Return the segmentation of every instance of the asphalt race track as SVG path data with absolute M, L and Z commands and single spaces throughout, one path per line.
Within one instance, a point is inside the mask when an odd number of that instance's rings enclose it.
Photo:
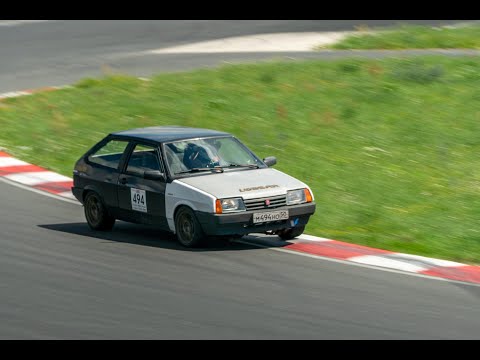
M 181 247 L 172 236 L 148 227 L 117 222 L 113 231 L 105 233 L 92 232 L 86 224 L 81 206 L 16 187 L 0 179 L 0 339 L 478 339 L 480 332 L 480 286 L 471 285 L 356 266 L 277 251 L 241 243 L 216 243 L 207 248 L 191 250 Z M 94 76 L 100 58 L 178 43 L 264 31 L 319 31 L 353 26 L 351 22 L 322 24 L 312 21 L 294 21 L 262 22 L 256 27 L 249 24 L 231 26 L 222 21 L 210 26 L 208 22 L 182 21 L 159 24 L 146 21 L 140 28 L 128 21 L 86 24 L 51 22 L 0 27 L 0 46 L 2 53 L 0 64 L 1 92 L 44 86 L 65 84 L 87 75 Z M 196 66 L 212 65 L 217 55 L 198 56 Z M 143 72 L 169 70 L 164 63 L 153 64 L 151 69 L 128 69 Z M 76 69 L 73 58 L 81 65 Z
M 85 223 L 81 206 L 17 188 L 0 181 L 0 214 L 2 233 L 1 237 L 0 268 L 1 299 L 0 306 L 0 338 L 39 338 L 194 339 L 451 339 L 477 339 L 480 328 L 480 287 L 399 274 L 326 261 L 235 243 L 219 243 L 203 249 L 187 250 L 178 245 L 174 238 L 155 229 L 118 222 L 112 233 L 93 233 Z

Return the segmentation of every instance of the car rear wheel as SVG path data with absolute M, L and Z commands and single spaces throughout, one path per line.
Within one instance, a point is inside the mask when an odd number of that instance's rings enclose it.
M 297 227 L 286 229 L 278 233 L 278 236 L 284 240 L 290 240 L 301 235 L 304 231 L 305 230 L 305 226 L 299 226 Z
M 178 211 L 175 217 L 175 223 L 176 235 L 178 240 L 183 246 L 188 247 L 195 247 L 201 244 L 205 237 L 205 235 L 194 213 L 190 208 L 186 207 L 181 207 Z
M 111 230 L 113 227 L 116 219 L 109 215 L 108 212 L 98 194 L 93 192 L 89 192 L 86 196 L 84 203 L 84 210 L 86 219 L 89 226 L 94 230 L 100 230 L 104 231 Z

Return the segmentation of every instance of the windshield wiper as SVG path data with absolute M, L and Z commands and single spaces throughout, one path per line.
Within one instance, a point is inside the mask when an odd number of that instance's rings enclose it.
M 224 168 L 237 167 L 245 167 L 257 169 L 259 168 L 259 166 L 254 164 L 237 164 L 233 163 L 227 166 L 224 166 Z
M 176 174 L 191 173 L 196 172 L 209 171 L 220 172 L 224 172 L 223 168 L 221 167 L 216 167 L 210 168 L 207 167 L 203 168 L 194 168 L 187 170 L 174 173 Z

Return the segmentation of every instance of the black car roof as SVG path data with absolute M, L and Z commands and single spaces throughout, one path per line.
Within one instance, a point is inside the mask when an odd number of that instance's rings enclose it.
M 214 130 L 208 129 L 177 126 L 157 126 L 155 127 L 150 127 L 138 128 L 116 132 L 113 132 L 109 135 L 132 138 L 151 140 L 158 142 L 166 142 L 200 137 L 223 136 L 232 136 L 231 134 Z

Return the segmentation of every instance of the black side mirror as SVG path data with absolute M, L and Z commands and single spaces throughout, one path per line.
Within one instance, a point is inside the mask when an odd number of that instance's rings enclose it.
M 163 173 L 157 170 L 150 170 L 144 172 L 144 178 L 147 179 L 154 180 L 158 180 L 165 181 L 165 177 Z
M 269 167 L 270 167 L 276 164 L 277 162 L 277 160 L 275 156 L 270 156 L 265 158 L 264 157 L 263 162 Z

